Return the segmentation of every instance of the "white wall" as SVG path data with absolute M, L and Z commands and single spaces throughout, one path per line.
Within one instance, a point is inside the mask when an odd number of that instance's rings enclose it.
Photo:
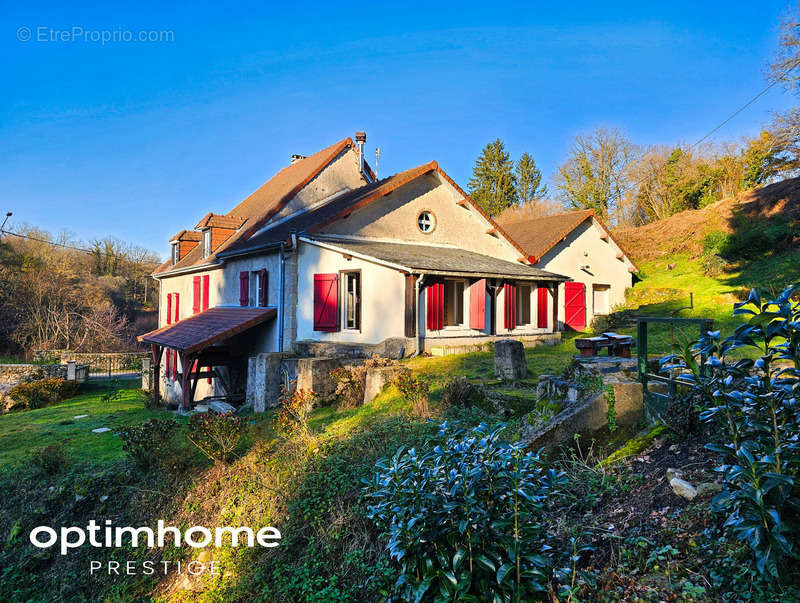
M 297 301 L 297 340 L 332 341 L 345 343 L 376 344 L 393 337 L 404 337 L 405 279 L 401 272 L 375 263 L 354 257 L 349 261 L 339 252 L 321 248 L 308 243 L 300 243 L 297 255 L 298 294 Z M 314 274 L 325 273 L 337 273 L 350 270 L 361 270 L 361 329 L 357 331 L 342 329 L 336 332 L 313 331 L 313 313 L 314 309 L 313 290 Z M 342 298 L 341 278 L 338 299 Z
M 611 309 L 625 300 L 625 289 L 632 285 L 632 273 L 628 270 L 634 266 L 625 256 L 621 261 L 615 256 L 622 251 L 611 239 L 605 240 L 600 238 L 606 231 L 593 219 L 584 222 L 551 250 L 535 265 L 545 270 L 570 277 L 573 281 L 585 283 L 586 287 L 587 327 L 595 314 L 593 303 L 593 285 L 610 285 L 609 304 Z M 559 287 L 559 305 L 558 316 L 563 325 L 564 317 L 564 284 Z M 580 267 L 589 265 L 586 271 Z

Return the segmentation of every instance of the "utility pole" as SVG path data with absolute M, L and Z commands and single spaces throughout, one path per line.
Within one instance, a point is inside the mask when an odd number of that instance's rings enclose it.
M 3 222 L 0 226 L 0 239 L 2 239 L 3 230 L 7 221 L 14 214 L 11 212 L 7 212 L 5 218 Z

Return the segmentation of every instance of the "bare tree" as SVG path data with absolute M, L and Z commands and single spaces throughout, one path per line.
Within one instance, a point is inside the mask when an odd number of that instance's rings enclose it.
M 780 28 L 779 48 L 773 60 L 768 66 L 767 75 L 770 80 L 783 83 L 786 89 L 792 92 L 798 92 L 798 85 L 800 81 L 800 72 L 797 68 L 800 64 L 800 5 L 788 9 L 781 21 Z
M 580 135 L 576 137 L 568 158 L 565 163 L 558 167 L 554 182 L 565 205 L 577 209 L 593 209 L 602 218 L 606 218 L 614 212 L 616 202 L 621 197 L 631 182 L 631 166 L 638 153 L 638 148 L 616 129 L 599 128 L 587 135 Z

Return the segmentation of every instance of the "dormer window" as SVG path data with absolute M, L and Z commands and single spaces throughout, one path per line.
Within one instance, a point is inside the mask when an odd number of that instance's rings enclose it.
M 207 228 L 202 231 L 202 248 L 203 258 L 206 258 L 211 255 L 212 250 L 211 233 L 211 229 Z
M 172 264 L 174 265 L 178 263 L 180 259 L 180 242 L 172 243 Z

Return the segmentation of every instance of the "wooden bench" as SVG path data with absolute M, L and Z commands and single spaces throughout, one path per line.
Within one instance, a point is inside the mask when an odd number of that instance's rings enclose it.
M 631 358 L 631 348 L 636 345 L 633 337 L 625 335 L 621 335 L 611 332 L 603 333 L 599 336 L 583 338 L 575 338 L 574 343 L 576 348 L 583 357 L 598 356 L 603 347 L 608 349 L 608 355 L 626 358 Z

